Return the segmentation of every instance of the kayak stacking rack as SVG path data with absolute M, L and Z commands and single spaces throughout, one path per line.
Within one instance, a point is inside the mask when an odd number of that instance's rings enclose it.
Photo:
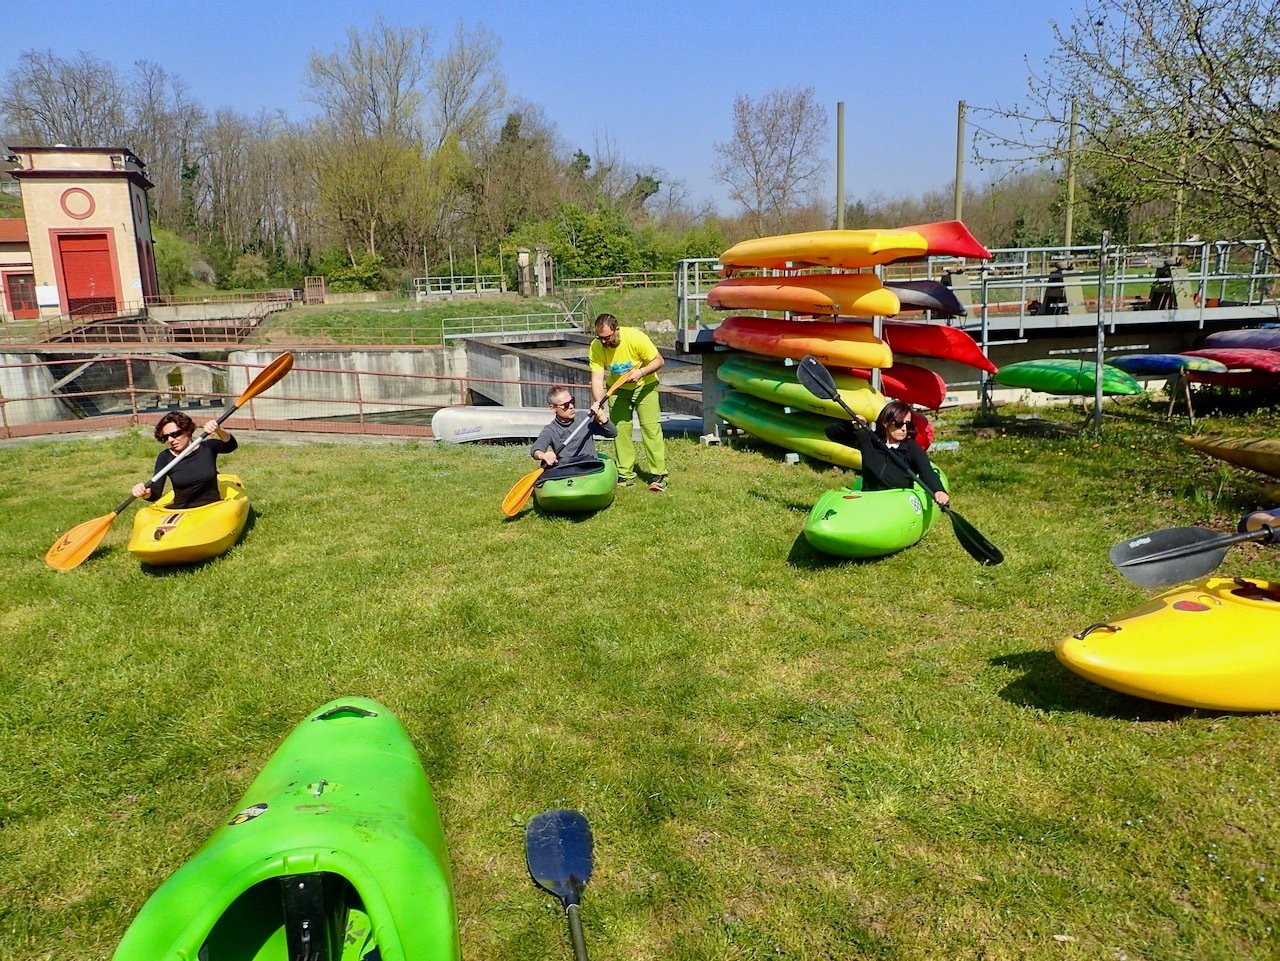
M 1172 244 L 995 248 L 990 262 L 939 256 L 881 267 L 884 281 L 939 280 L 951 288 L 968 313 L 942 321 L 977 334 L 981 331 L 1019 339 L 1040 332 L 1092 328 L 1101 320 L 1111 334 L 1126 327 L 1162 326 L 1195 332 L 1208 328 L 1238 327 L 1280 322 L 1280 279 L 1263 240 L 1205 241 L 1194 239 Z M 681 261 L 675 272 L 678 342 L 684 350 L 710 350 L 710 331 L 718 321 L 705 306 L 707 293 L 722 277 L 717 259 L 701 258 Z

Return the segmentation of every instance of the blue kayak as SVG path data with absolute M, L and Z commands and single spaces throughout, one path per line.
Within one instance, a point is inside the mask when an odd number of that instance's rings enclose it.
M 1113 357 L 1108 360 L 1108 364 L 1134 376 L 1161 376 L 1174 374 L 1184 370 L 1222 373 L 1227 370 L 1226 366 L 1209 358 L 1178 354 L 1158 353 L 1154 354 L 1136 354 Z

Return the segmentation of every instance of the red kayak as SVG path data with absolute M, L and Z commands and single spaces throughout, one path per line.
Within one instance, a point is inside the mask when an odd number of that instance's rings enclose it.
M 900 354 L 947 360 L 995 373 L 998 369 L 986 356 L 970 335 L 962 329 L 939 324 L 910 321 L 896 321 L 884 320 L 882 324 L 882 337 L 896 356 Z
M 962 221 L 952 220 L 904 227 L 898 229 L 909 231 L 913 231 L 924 237 L 928 245 L 928 256 L 950 256 L 989 260 L 992 255 L 971 233 Z
M 905 363 L 894 363 L 891 367 L 881 370 L 881 394 L 913 405 L 935 410 L 942 406 L 946 393 L 946 384 L 936 372 L 919 366 Z M 870 370 L 853 368 L 849 372 L 856 377 L 870 379 Z
M 1184 355 L 1204 357 L 1221 362 L 1229 368 L 1240 369 L 1273 374 L 1280 374 L 1280 352 L 1264 349 L 1241 347 L 1222 347 L 1183 351 Z

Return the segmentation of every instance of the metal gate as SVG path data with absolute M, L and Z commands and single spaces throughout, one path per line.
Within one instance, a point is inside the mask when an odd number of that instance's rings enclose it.
M 59 251 L 69 314 L 74 317 L 115 315 L 118 306 L 114 280 L 115 271 L 107 235 L 94 233 L 59 237 Z

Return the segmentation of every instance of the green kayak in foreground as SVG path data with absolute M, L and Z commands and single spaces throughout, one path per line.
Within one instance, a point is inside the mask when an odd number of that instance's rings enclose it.
M 197 854 L 162 885 L 143 906 L 113 957 L 115 961 L 294 961 L 301 958 L 329 961 L 457 961 L 461 954 L 445 841 L 434 799 L 417 754 L 403 726 L 384 706 L 366 698 L 343 698 L 320 707 L 285 739 L 232 814 Z
M 811 510 L 803 530 L 804 537 L 812 547 L 828 555 L 847 558 L 875 558 L 901 550 L 918 542 L 931 527 L 941 510 L 927 490 L 917 483 L 910 488 L 862 492 L 860 476 L 853 486 L 824 492 Z M 949 488 L 946 474 L 938 469 L 944 488 Z
M 534 498 L 536 506 L 547 513 L 566 514 L 590 513 L 608 507 L 614 500 L 618 478 L 617 469 L 613 459 L 601 454 L 598 460 L 560 465 L 548 469 L 534 489 Z

